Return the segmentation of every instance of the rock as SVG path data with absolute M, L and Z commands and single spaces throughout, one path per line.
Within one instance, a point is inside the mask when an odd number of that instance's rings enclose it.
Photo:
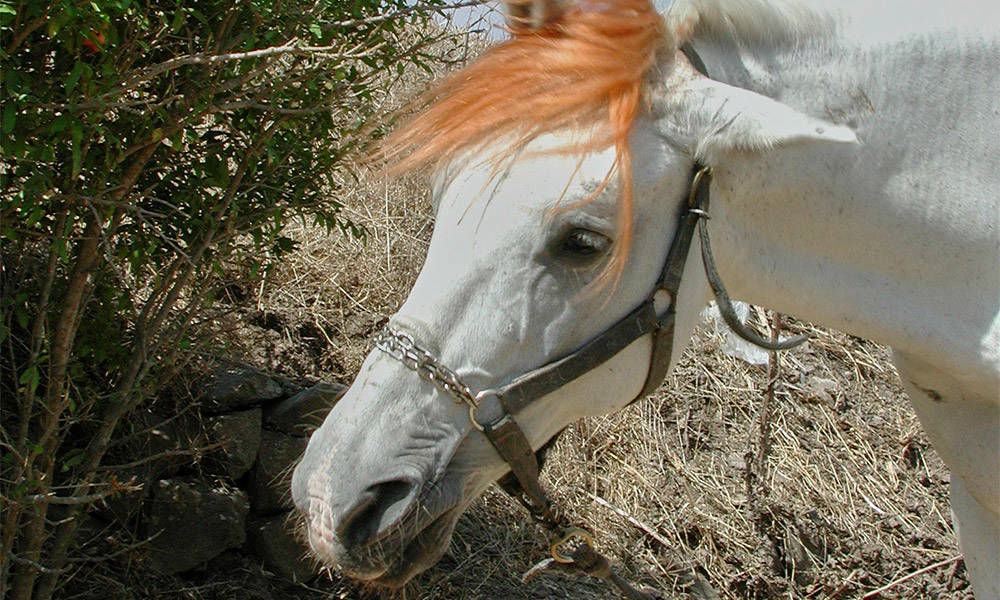
M 204 481 L 183 479 L 157 480 L 148 503 L 147 535 L 155 536 L 146 547 L 147 558 L 152 567 L 161 573 L 170 574 L 186 571 L 218 555 L 228 549 L 240 546 L 245 540 L 246 519 L 249 509 L 246 494 L 241 490 L 211 485 Z
M 267 568 L 281 577 L 292 581 L 304 583 L 314 577 L 320 567 L 309 556 L 309 549 L 306 542 L 297 538 L 294 532 L 294 523 L 287 512 L 279 515 L 254 521 L 249 524 L 247 533 L 250 546 L 264 562 Z
M 797 585 L 804 587 L 811 585 L 815 580 L 817 572 L 817 566 L 821 565 L 827 561 L 830 550 L 819 526 L 822 521 L 817 514 L 811 511 L 806 520 L 801 521 L 793 527 L 787 527 L 783 542 L 784 546 L 785 565 L 786 573 L 792 576 Z
M 687 570 L 680 570 L 677 574 L 677 579 L 680 587 L 685 590 L 685 597 L 694 598 L 698 600 L 720 600 L 720 597 L 707 578 L 695 569 Z M 662 595 L 649 587 L 644 589 L 650 591 L 653 596 L 658 598 Z
M 126 525 L 139 513 L 144 500 L 157 480 L 173 477 L 184 467 L 196 461 L 199 456 L 199 449 L 209 443 L 196 414 L 186 413 L 167 419 L 148 410 L 140 409 L 132 415 L 130 425 L 135 433 L 128 437 L 121 456 L 115 460 L 119 463 L 138 463 L 131 467 L 118 469 L 116 473 L 119 481 L 135 486 L 141 486 L 140 490 L 119 492 L 105 499 L 97 510 L 105 517 Z
M 261 439 L 262 409 L 256 408 L 250 410 L 237 412 L 210 418 L 207 426 L 210 443 L 221 443 L 222 447 L 211 455 L 208 462 L 215 470 L 234 479 L 241 477 L 253 466 L 258 453 Z
M 789 571 L 797 585 L 802 586 L 807 586 L 811 584 L 815 577 L 813 556 L 793 530 L 785 536 L 784 543 L 785 547 L 784 550 L 786 562 L 786 570 Z
M 149 473 L 147 479 L 151 480 L 167 478 L 176 474 L 178 469 L 193 462 L 198 454 L 197 450 L 207 444 L 207 440 L 198 417 L 191 412 L 168 418 L 147 411 L 136 416 L 136 428 L 142 431 L 136 443 L 129 445 L 129 453 L 136 459 L 145 459 L 159 456 L 162 457 L 148 462 L 143 466 Z M 191 451 L 190 455 L 183 454 L 187 449 Z
M 695 583 L 687 590 L 688 593 L 701 600 L 720 600 L 719 594 L 712 586 L 708 579 L 699 573 L 695 572 L 693 578 Z
M 309 439 L 263 429 L 256 467 L 254 468 L 251 490 L 252 505 L 255 513 L 272 513 L 289 509 L 293 507 L 290 488 L 293 468 L 306 448 Z
M 264 416 L 264 421 L 269 428 L 291 435 L 307 436 L 320 426 L 333 405 L 334 405 L 348 388 L 340 384 L 322 382 L 302 391 L 266 410 Z
M 808 380 L 804 387 L 803 391 L 807 400 L 814 402 L 819 402 L 831 406 L 835 406 L 835 398 L 837 387 L 837 382 L 831 379 L 815 377 Z
M 203 400 L 208 408 L 214 411 L 223 412 L 259 404 L 279 398 L 283 394 L 282 387 L 274 380 L 262 372 L 244 367 L 228 366 L 220 369 L 213 374 L 208 383 L 203 395 Z

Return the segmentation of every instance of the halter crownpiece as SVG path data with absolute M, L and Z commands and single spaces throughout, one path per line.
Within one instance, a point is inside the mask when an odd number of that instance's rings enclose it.
M 709 218 L 709 191 L 712 173 L 710 167 L 694 164 L 687 204 L 656 284 L 641 304 L 622 319 L 574 352 L 521 375 L 499 388 L 475 392 L 454 372 L 417 343 L 413 336 L 388 325 L 375 337 L 375 346 L 460 403 L 468 405 L 471 425 L 482 432 L 509 467 L 516 480 L 503 482 L 502 487 L 521 502 L 536 520 L 556 535 L 550 547 L 553 565 L 602 577 L 614 584 L 629 598 L 655 598 L 647 593 L 637 590 L 610 570 L 608 560 L 593 549 L 589 532 L 574 526 L 554 508 L 539 480 L 539 465 L 532 447 L 513 416 L 530 403 L 560 388 L 607 361 L 640 337 L 651 335 L 652 348 L 646 380 L 640 393 L 633 401 L 651 394 L 662 383 L 671 362 L 678 292 L 694 233 L 698 228 L 704 270 L 725 321 L 739 335 L 748 341 L 769 350 L 785 349 L 803 343 L 807 335 L 776 342 L 765 340 L 742 324 L 737 317 L 714 263 L 706 222 Z M 488 423 L 479 420 L 478 409 L 486 403 L 496 404 L 490 414 L 501 415 Z M 655 297 L 661 290 L 670 296 L 670 304 L 662 314 L 656 314 Z M 571 541 L 577 541 L 575 550 L 567 551 L 564 547 Z
M 554 507 L 539 480 L 539 464 L 534 451 L 514 417 L 521 409 L 599 366 L 645 335 L 651 335 L 652 347 L 645 383 L 635 401 L 654 392 L 666 376 L 671 360 L 678 293 L 694 234 L 698 228 L 704 270 L 724 321 L 744 340 L 769 350 L 780 350 L 793 347 L 807 340 L 807 335 L 779 341 L 766 340 L 746 327 L 738 318 L 716 268 L 708 234 L 711 168 L 695 162 L 692 171 L 686 205 L 655 286 L 640 305 L 616 323 L 572 353 L 520 375 L 502 387 L 475 392 L 455 373 L 418 344 L 412 335 L 388 325 L 375 337 L 375 346 L 460 403 L 468 405 L 471 425 L 482 432 L 509 467 L 516 481 L 506 476 L 501 480 L 502 488 L 524 505 L 533 518 L 555 535 L 550 547 L 551 557 L 528 572 L 526 579 L 547 568 L 556 567 L 605 579 L 616 586 L 628 599 L 653 600 L 659 596 L 652 590 L 639 591 L 612 571 L 608 559 L 593 549 L 591 533 L 575 526 Z M 681 48 L 698 71 L 705 75 L 705 66 L 694 50 L 687 46 Z M 493 421 L 483 422 L 478 419 L 478 409 L 487 403 L 496 405 L 486 414 L 500 414 Z M 660 291 L 669 294 L 669 305 L 663 313 L 657 313 L 655 298 Z M 575 542 L 573 550 L 565 548 Z

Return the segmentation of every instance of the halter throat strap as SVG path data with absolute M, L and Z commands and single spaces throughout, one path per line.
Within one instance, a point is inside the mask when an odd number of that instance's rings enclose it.
M 734 331 L 749 342 L 770 350 L 786 349 L 806 341 L 807 335 L 776 342 L 764 339 L 746 327 L 738 318 L 715 266 L 706 224 L 709 216 L 711 169 L 696 162 L 693 167 L 685 206 L 656 284 L 642 303 L 620 320 L 572 353 L 521 375 L 499 388 L 473 393 L 460 377 L 419 346 L 411 335 L 388 326 L 376 338 L 376 347 L 400 361 L 438 389 L 468 405 L 471 424 L 482 432 L 512 471 L 499 481 L 502 488 L 521 502 L 538 522 L 556 534 L 550 548 L 553 562 L 574 571 L 602 577 L 614 584 L 628 597 L 649 600 L 654 597 L 636 589 L 609 570 L 606 559 L 592 548 L 590 533 L 576 527 L 552 504 L 539 480 L 539 463 L 530 443 L 513 416 L 529 404 L 557 390 L 609 360 L 644 335 L 651 336 L 651 352 L 646 378 L 639 394 L 632 402 L 651 394 L 663 382 L 671 362 L 679 290 L 694 234 L 698 230 L 703 266 L 723 318 Z M 680 48 L 699 72 L 705 75 L 705 64 L 688 44 Z M 657 294 L 669 295 L 669 305 L 661 314 L 656 311 Z M 493 403 L 488 414 L 500 416 L 485 422 L 479 420 L 479 409 Z M 565 551 L 567 541 L 582 540 L 571 554 Z

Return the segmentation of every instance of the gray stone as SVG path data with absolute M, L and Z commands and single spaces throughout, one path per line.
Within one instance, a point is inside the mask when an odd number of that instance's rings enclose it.
M 293 507 L 290 488 L 293 468 L 300 458 L 306 447 L 309 439 L 263 429 L 257 462 L 254 470 L 251 491 L 252 505 L 255 513 L 272 513 L 289 509 Z
M 166 418 L 141 408 L 130 417 L 130 426 L 134 432 L 123 446 L 124 450 L 118 459 L 117 463 L 137 463 L 130 467 L 117 469 L 118 480 L 131 486 L 139 486 L 139 490 L 119 492 L 105 499 L 97 510 L 106 518 L 113 519 L 124 525 L 130 523 L 140 511 L 142 503 L 157 480 L 173 477 L 184 467 L 196 461 L 200 449 L 208 443 L 197 416 L 190 412 L 170 418 Z
M 259 404 L 279 398 L 283 394 L 282 387 L 274 380 L 262 372 L 244 367 L 229 366 L 221 368 L 212 375 L 203 394 L 203 399 L 209 409 L 222 412 Z
M 269 428 L 292 435 L 309 435 L 320 426 L 333 405 L 334 405 L 348 388 L 340 384 L 321 382 L 267 409 L 264 415 L 264 421 Z
M 155 536 L 146 547 L 146 555 L 151 566 L 161 573 L 170 574 L 186 571 L 218 555 L 228 549 L 241 546 L 245 540 L 246 519 L 250 506 L 243 491 L 222 486 L 214 486 L 201 480 L 170 479 L 157 481 L 148 504 L 147 535 Z
M 838 385 L 836 381 L 827 378 L 813 377 L 808 380 L 803 389 L 806 399 L 813 402 L 819 402 L 831 406 L 835 406 L 835 398 Z
M 798 538 L 794 537 L 787 537 L 785 540 L 786 569 L 791 571 L 794 581 L 800 586 L 807 586 L 812 583 L 814 578 L 812 557 Z
M 304 583 L 313 578 L 319 569 L 319 565 L 311 559 L 308 546 L 304 539 L 300 539 L 296 536 L 294 522 L 288 513 L 254 521 L 249 524 L 247 533 L 250 546 L 263 561 L 267 568 L 281 577 L 292 581 Z
M 823 553 L 816 547 L 814 542 L 809 535 L 800 531 L 796 528 L 788 527 L 784 539 L 785 567 L 798 586 L 808 586 L 812 584 L 816 575 L 816 564 L 824 560 Z
M 221 448 L 212 453 L 208 461 L 210 467 L 234 479 L 239 478 L 253 466 L 257 456 L 261 439 L 262 409 L 256 408 L 250 410 L 237 412 L 210 418 L 207 427 L 210 442 L 221 444 Z
M 134 444 L 130 444 L 129 451 L 135 459 L 143 459 L 159 457 L 146 463 L 150 480 L 166 478 L 175 474 L 179 468 L 194 461 L 198 449 L 206 445 L 207 440 L 198 417 L 190 412 L 170 418 L 166 418 L 148 411 L 136 416 L 136 428 L 143 432 Z M 191 450 L 190 456 L 183 453 L 187 450 Z

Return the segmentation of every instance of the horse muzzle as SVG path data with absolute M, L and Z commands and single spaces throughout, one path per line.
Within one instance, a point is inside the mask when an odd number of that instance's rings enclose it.
M 446 510 L 434 519 L 406 519 L 388 523 L 381 530 L 372 518 L 384 503 L 391 506 L 392 494 L 399 494 L 395 483 L 389 483 L 364 496 L 357 505 L 343 515 L 341 527 L 331 527 L 333 511 L 326 500 L 310 497 L 305 511 L 309 543 L 314 553 L 320 560 L 337 568 L 346 576 L 382 587 L 399 588 L 414 576 L 436 563 L 446 550 L 455 524 L 461 511 L 458 505 Z M 412 513 L 432 514 L 421 509 L 422 503 L 414 502 Z
M 449 401 L 442 402 L 435 391 L 397 389 L 387 371 L 397 371 L 398 367 L 374 360 L 329 414 L 322 427 L 314 433 L 292 479 L 292 496 L 306 523 L 309 541 L 317 558 L 352 577 L 388 587 L 397 587 L 436 562 L 445 550 L 458 517 L 467 500 L 465 492 L 470 475 L 451 468 L 450 462 L 469 430 L 466 414 Z M 405 376 L 406 384 L 412 384 L 412 378 Z

